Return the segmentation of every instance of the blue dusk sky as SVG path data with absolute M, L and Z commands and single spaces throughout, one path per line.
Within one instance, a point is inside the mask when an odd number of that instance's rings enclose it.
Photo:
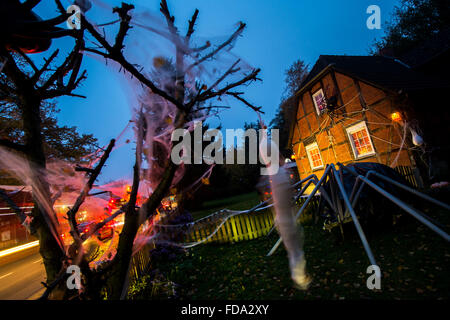
M 180 30 L 184 33 L 187 27 L 187 23 L 196 8 L 200 11 L 196 26 L 196 35 L 202 38 L 217 37 L 223 38 L 232 33 L 239 21 L 245 22 L 248 26 L 236 43 L 233 53 L 255 68 L 262 68 L 259 77 L 264 80 L 243 88 L 245 97 L 255 105 L 262 106 L 265 113 L 263 119 L 267 124 L 272 119 L 280 102 L 285 86 L 285 71 L 296 59 L 301 59 L 312 66 L 321 54 L 352 55 L 367 55 L 371 44 L 384 34 L 385 22 L 390 20 L 394 7 L 399 2 L 392 0 L 325 0 L 319 1 L 297 0 L 168 0 L 169 7 Z M 56 100 L 61 111 L 57 119 L 62 125 L 77 126 L 80 133 L 93 133 L 99 140 L 99 145 L 104 145 L 119 134 L 131 118 L 129 92 L 116 72 L 99 59 L 86 57 L 83 62 L 83 66 L 88 72 L 88 79 L 74 92 L 87 96 L 87 100 L 65 96 Z M 130 177 L 134 160 L 133 145 L 128 145 L 116 150 L 109 160 L 100 180 L 101 182 Z M 240 103 L 229 100 L 232 109 L 223 111 L 218 119 L 211 119 L 211 125 L 215 126 L 221 123 L 223 128 L 242 128 L 245 122 L 257 121 L 256 114 Z M 369 16 L 365 11 L 369 5 L 378 5 L 381 10 L 381 29 L 368 30 L 365 22 Z M 52 0 L 44 0 L 34 9 L 43 18 L 49 18 L 56 15 L 56 8 Z M 94 8 L 86 14 L 90 20 L 97 23 L 112 21 L 115 17 L 107 11 Z M 159 16 L 159 0 L 128 0 L 128 2 L 147 9 Z M 53 42 L 52 49 L 57 47 L 68 50 L 72 47 L 73 39 L 61 39 Z M 120 5 L 120 1 L 94 1 L 94 7 L 103 4 L 111 6 Z M 69 1 L 63 1 L 63 5 L 69 5 Z

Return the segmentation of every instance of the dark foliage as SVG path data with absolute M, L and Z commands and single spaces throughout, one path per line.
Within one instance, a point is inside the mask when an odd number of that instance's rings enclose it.
M 447 0 L 401 0 L 400 5 L 395 7 L 392 21 L 388 23 L 384 37 L 379 41 L 375 42 L 372 49 L 372 53 L 377 53 L 381 50 L 390 52 L 390 55 L 398 57 L 412 49 L 419 44 L 425 41 L 439 32 L 450 26 L 450 7 Z

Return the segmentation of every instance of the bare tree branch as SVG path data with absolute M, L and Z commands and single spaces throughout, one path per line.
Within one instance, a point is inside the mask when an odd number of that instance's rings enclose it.
M 231 35 L 229 39 L 228 39 L 208 54 L 204 56 L 189 66 L 186 70 L 186 72 L 187 72 L 196 66 L 209 59 L 213 57 L 220 51 L 224 48 L 231 44 L 243 31 L 245 28 L 246 24 L 242 22 L 240 22 L 240 24 L 237 30 Z
M 81 81 L 87 78 L 86 75 L 86 70 L 84 70 L 79 78 L 75 79 L 74 77 L 71 77 L 67 85 L 60 85 L 57 89 L 49 90 L 45 91 L 41 96 L 45 99 L 49 99 L 64 95 L 76 97 L 81 98 L 86 98 L 86 96 L 81 95 L 72 93 L 73 90 L 76 89 Z M 72 71 L 72 75 L 76 75 L 76 71 Z
M 36 5 L 40 3 L 41 0 L 29 0 L 25 1 L 22 5 L 22 8 L 25 10 L 29 10 L 33 9 Z
M 98 164 L 90 175 L 89 179 L 83 189 L 76 201 L 74 205 L 67 213 L 69 224 L 71 228 L 71 233 L 75 241 L 76 242 L 80 241 L 80 234 L 77 228 L 76 215 L 80 207 L 84 201 L 90 190 L 91 190 L 94 183 L 101 171 L 115 144 L 115 140 L 113 138 L 109 144 L 106 150 L 102 156 Z
M 169 160 L 163 175 L 160 182 L 155 190 L 149 198 L 144 202 L 143 206 L 147 218 L 151 216 L 154 212 L 159 204 L 161 200 L 166 194 L 168 191 L 172 182 L 173 177 L 178 166 Z
M 55 59 L 59 52 L 59 49 L 56 49 L 48 59 L 43 58 L 45 62 L 41 69 L 37 70 L 30 80 L 33 82 L 37 82 L 41 76 L 47 69 L 51 62 Z
M 95 25 L 98 27 L 102 27 L 112 25 L 116 23 L 122 21 L 119 19 L 117 19 L 106 23 L 98 24 Z
M 246 105 L 252 109 L 257 112 L 265 114 L 261 111 L 262 107 L 257 107 L 253 105 L 239 95 L 244 94 L 241 92 L 226 92 L 225 94 L 229 95 L 244 103 Z
M 188 30 L 186 36 L 186 43 L 187 45 L 189 41 L 191 36 L 194 33 L 195 29 L 194 31 L 195 24 L 200 10 L 196 9 L 191 19 L 190 21 L 189 19 L 189 23 Z
M 227 76 L 239 71 L 240 69 L 241 68 L 234 69 L 234 68 L 240 61 L 240 59 L 238 59 L 221 77 L 212 85 L 208 88 L 208 91 L 211 92 L 218 84 L 224 80 Z
M 134 9 L 134 5 L 127 4 L 122 2 L 121 8 L 117 7 L 113 8 L 113 13 L 117 13 L 119 15 L 120 19 L 120 25 L 119 30 L 116 36 L 115 43 L 113 47 L 114 52 L 115 51 L 122 51 L 123 47 L 124 47 L 123 42 L 128 31 L 131 27 L 130 25 L 131 17 L 128 13 L 130 10 Z
M 84 42 L 81 37 L 76 41 L 76 42 L 74 47 L 70 53 L 65 60 L 38 90 L 42 93 L 55 83 L 56 81 L 60 81 L 71 69 L 72 71 L 71 77 L 73 77 L 75 71 L 75 76 L 79 69 L 81 62 L 82 58 L 82 54 L 80 52 L 84 47 Z
M 100 55 L 107 59 L 110 59 L 118 63 L 127 71 L 138 80 L 150 89 L 154 93 L 160 96 L 170 102 L 174 104 L 178 109 L 183 110 L 185 109 L 185 106 L 180 102 L 163 90 L 157 87 L 154 83 L 138 70 L 136 69 L 135 65 L 131 64 L 123 55 L 121 51 L 114 50 L 113 48 L 103 36 L 98 33 L 91 23 L 89 23 L 82 15 L 82 22 L 88 32 L 93 35 L 96 40 L 101 44 L 106 51 L 106 53 L 94 49 L 86 48 L 85 51 L 95 53 Z
M 160 10 L 166 19 L 169 29 L 173 36 L 178 37 L 178 30 L 174 24 L 175 17 L 174 19 L 174 17 L 170 15 L 170 12 L 168 8 L 167 1 L 165 0 L 161 0 L 160 6 Z
M 191 51 L 194 52 L 200 52 L 210 47 L 211 45 L 210 41 L 207 41 L 203 46 L 195 48 L 191 48 Z
M 78 165 L 75 167 L 75 171 L 80 172 L 82 172 L 93 173 L 94 169 L 90 168 L 82 167 Z M 106 192 L 101 192 L 104 193 Z
M 208 100 L 215 97 L 221 96 L 225 94 L 230 90 L 234 88 L 244 84 L 247 84 L 252 81 L 262 80 L 258 78 L 257 77 L 258 73 L 262 70 L 258 68 L 258 69 L 253 70 L 250 74 L 238 81 L 228 85 L 214 92 L 212 91 L 206 91 L 203 93 L 192 99 L 187 105 L 188 108 L 191 108 L 195 103 Z
M 194 112 L 204 110 L 221 109 L 229 109 L 232 107 L 228 106 L 220 106 L 210 105 L 212 106 L 202 107 L 196 108 L 193 110 Z
M 50 294 L 56 287 L 60 282 L 69 276 L 70 275 L 66 273 L 66 268 L 62 267 L 64 268 L 60 271 L 58 276 L 52 283 L 48 284 L 41 282 L 41 283 L 46 289 L 40 298 L 36 299 L 39 300 L 44 300 L 48 298 Z
M 66 12 L 66 10 L 60 1 L 61 0 L 55 0 L 55 4 L 56 4 L 58 9 L 62 14 Z

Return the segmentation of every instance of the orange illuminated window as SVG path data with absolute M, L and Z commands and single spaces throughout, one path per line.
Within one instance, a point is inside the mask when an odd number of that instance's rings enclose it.
M 306 149 L 309 161 L 312 169 L 316 169 L 321 168 L 323 167 L 323 163 L 322 159 L 317 143 L 313 143 L 307 146 L 306 145 Z
M 351 143 L 354 154 L 356 159 L 366 156 L 376 154 L 365 122 L 361 122 L 349 128 L 347 128 L 347 132 Z

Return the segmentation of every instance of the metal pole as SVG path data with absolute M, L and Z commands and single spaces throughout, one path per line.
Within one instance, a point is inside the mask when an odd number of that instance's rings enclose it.
M 363 188 L 365 184 L 366 183 L 362 182 L 361 187 L 360 185 L 357 192 L 355 195 L 356 188 L 361 180 L 360 177 L 361 175 L 358 174 L 347 167 L 344 166 L 340 163 L 338 163 L 339 168 L 342 170 L 342 169 L 346 170 L 354 176 L 356 176 L 355 184 L 354 185 L 351 193 L 349 199 L 352 205 L 352 207 L 356 207 L 355 206 Z M 370 170 L 366 174 L 367 179 L 369 175 L 370 175 L 371 171 Z M 346 210 L 345 215 L 347 214 L 348 210 Z
M 299 193 L 295 196 L 294 201 L 294 203 L 301 197 L 308 187 L 311 183 L 315 181 L 314 179 L 310 179 L 302 188 Z
M 312 174 L 307 177 L 297 182 L 293 185 L 291 186 L 294 188 L 310 179 L 316 177 L 314 176 L 316 175 Z
M 373 170 L 369 170 L 365 176 L 367 179 L 372 175 L 376 175 L 377 177 L 397 186 L 398 187 L 403 189 L 418 196 L 435 204 L 444 208 L 445 209 L 450 210 L 450 205 L 447 204 L 433 198 L 419 191 L 404 185 L 377 172 Z M 338 163 L 339 167 L 343 168 L 355 176 L 361 176 L 356 173 L 352 171 L 348 168 L 344 166 L 340 163 Z M 358 195 L 361 191 L 363 186 L 361 186 L 358 192 Z M 358 182 L 357 180 L 355 183 L 354 190 Z M 352 196 L 349 198 L 352 199 Z M 363 185 L 365 184 L 363 181 Z M 352 194 L 353 196 L 353 191 Z
M 371 249 L 369 244 L 366 238 L 362 228 L 351 204 L 344 188 L 341 180 L 337 178 L 336 177 L 336 181 L 343 197 L 345 205 L 346 205 L 351 215 L 356 228 L 368 257 L 372 265 L 377 265 Z M 334 164 L 329 164 L 333 168 L 332 172 L 335 176 L 337 174 Z
M 368 179 L 371 174 L 372 174 L 410 192 L 445 208 L 448 208 L 448 205 L 408 187 L 401 184 L 376 172 L 376 171 L 371 170 L 367 172 L 365 177 L 358 175 L 357 180 L 355 183 L 355 186 L 359 180 L 363 181 L 353 201 L 352 205 L 355 205 L 360 195 L 361 191 L 365 184 L 370 182 L 370 186 L 406 211 L 429 228 L 440 235 L 446 240 L 449 241 L 449 235 L 426 218 L 426 215 L 417 210 L 412 208 L 402 201 L 389 193 Z M 357 175 L 349 169 L 340 165 L 341 168 L 343 168 L 355 175 Z
M 331 199 L 330 198 L 327 193 L 324 189 L 323 186 L 320 186 L 319 190 L 321 194 L 328 203 L 333 210 L 334 210 Z M 318 180 L 316 176 L 315 180 L 317 184 L 318 182 Z
M 403 189 L 435 204 L 444 208 L 448 210 L 450 210 L 450 205 L 447 204 L 433 198 L 414 189 L 404 185 L 398 182 L 378 173 L 379 172 L 373 171 L 369 171 L 371 172 L 378 177 L 395 185 L 398 187 Z
M 447 241 L 450 241 L 450 236 L 444 231 L 436 226 L 426 219 L 417 211 L 412 208 L 402 201 L 381 188 L 371 181 L 364 177 L 360 178 L 368 185 L 377 191 L 396 204 L 410 214 L 429 228 L 441 236 Z

